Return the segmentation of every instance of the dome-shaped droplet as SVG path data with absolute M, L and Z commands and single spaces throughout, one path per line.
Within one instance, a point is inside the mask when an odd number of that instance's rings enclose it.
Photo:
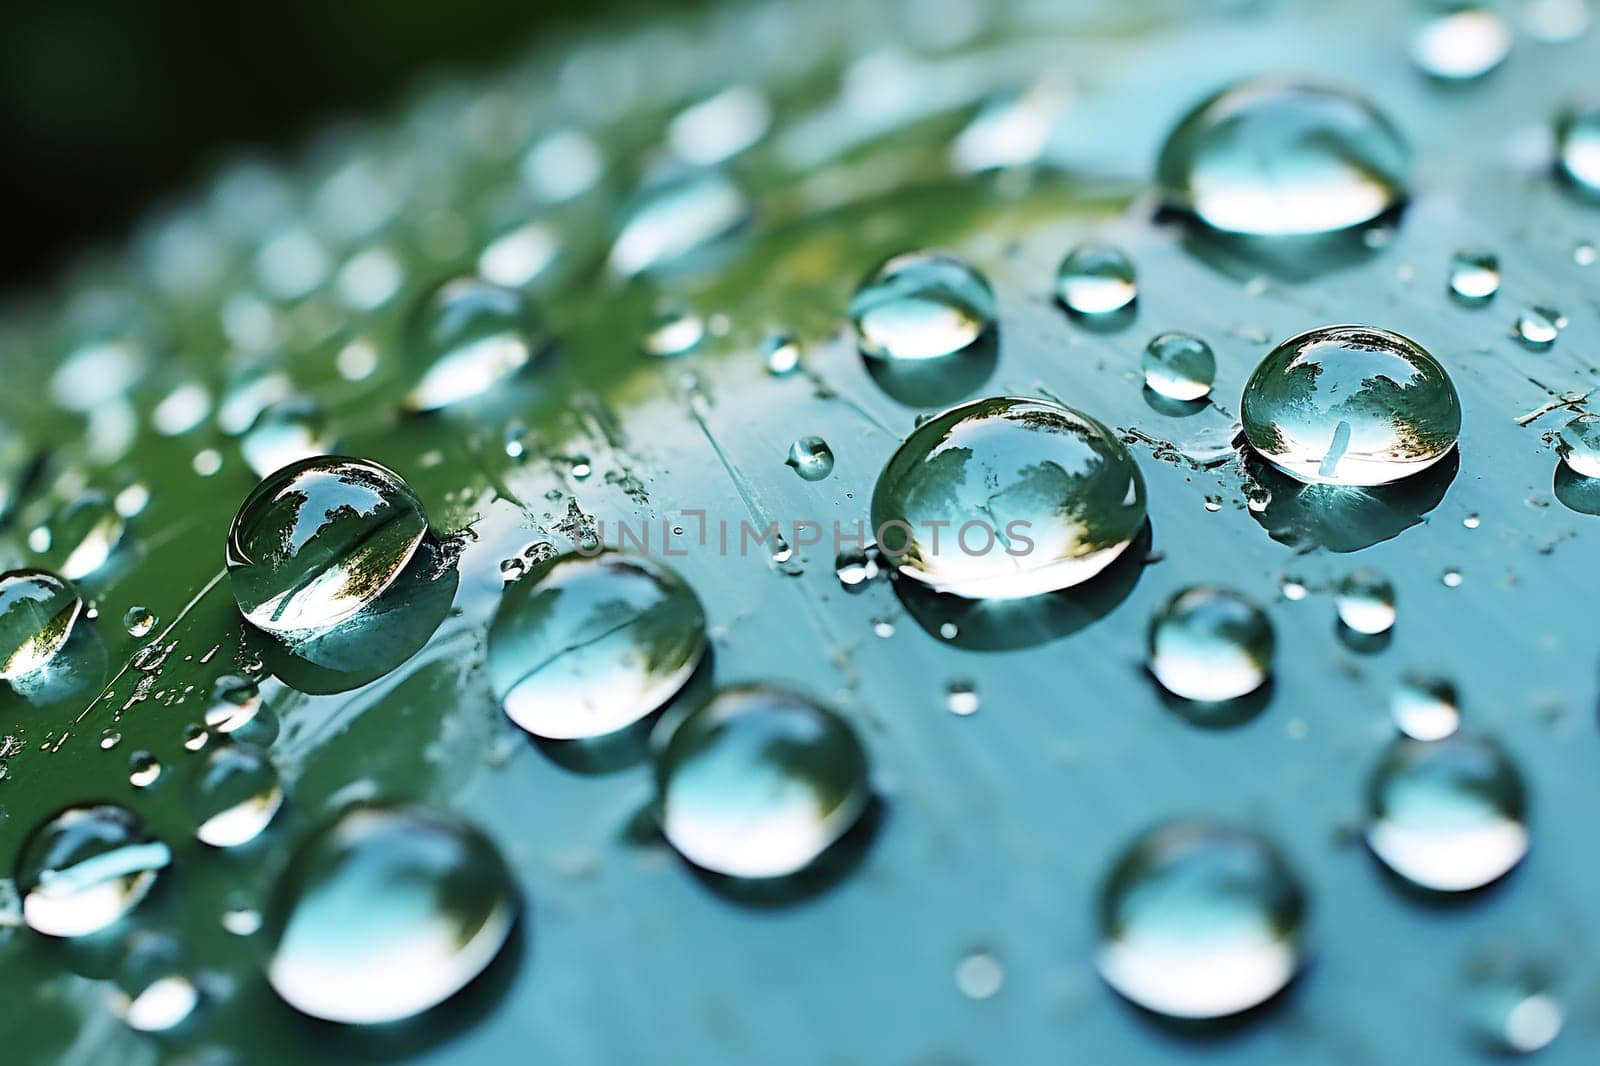
M 180 943 L 165 934 L 142 932 L 133 937 L 118 967 L 115 980 L 119 991 L 116 1004 L 129 1027 L 140 1032 L 164 1032 L 181 1024 L 191 1015 L 200 1002 L 199 992 L 188 972 L 187 961 Z
M 277 771 L 261 750 L 244 742 L 223 745 L 210 755 L 191 785 L 190 808 L 196 824 L 195 835 L 203 843 L 219 848 L 239 846 L 255 839 L 273 818 L 282 804 L 283 796 Z
M 1430 742 L 1402 739 L 1392 745 L 1374 772 L 1368 787 L 1369 822 L 1365 838 L 1374 853 L 1396 874 L 1426 889 L 1451 893 L 1476 889 L 1503 876 L 1522 859 L 1530 843 L 1525 821 L 1526 796 L 1521 776 L 1499 744 L 1489 739 L 1459 734 Z
M 1558 118 L 1556 129 L 1558 165 L 1561 171 L 1577 188 L 1590 195 L 1600 195 L 1600 102 L 1567 110 Z
M 871 505 L 872 527 L 880 546 L 904 574 L 939 590 L 970 598 L 1014 599 L 1077 585 L 1103 570 L 1129 546 L 1146 518 L 1144 483 L 1136 463 L 1116 435 L 1090 416 L 1045 400 L 1001 397 L 968 403 L 923 422 L 903 441 L 878 478 Z
M 726 689 L 679 723 L 656 757 L 662 831 L 671 844 L 695 865 L 721 874 L 743 878 L 771 878 L 794 874 L 810 865 L 860 818 L 869 800 L 866 753 L 846 721 L 802 696 L 761 685 Z
M 331 443 L 323 410 L 317 402 L 305 397 L 297 397 L 270 405 L 262 411 L 240 441 L 240 449 L 251 470 L 259 477 L 265 477 L 286 466 L 327 453 Z
M 685 264 L 737 232 L 751 218 L 750 201 L 736 184 L 717 170 L 703 170 L 673 175 L 646 188 L 629 211 L 612 247 L 608 263 L 613 274 L 623 278 Z
M 1241 416 L 1245 435 L 1253 450 L 1299 481 L 1354 486 L 1376 486 L 1418 473 L 1442 459 L 1455 446 L 1461 427 L 1461 408 L 1457 393 L 1442 365 L 1420 345 L 1396 333 L 1368 326 L 1336 325 L 1309 330 L 1279 344 L 1260 363 L 1244 387 Z
M 1270 620 L 1258 606 L 1240 594 L 1227 589 L 1203 586 L 1182 590 L 1165 603 L 1152 618 L 1148 633 L 1149 669 L 1165 689 L 1182 698 L 1202 702 L 1217 702 L 1235 699 L 1256 690 L 1269 678 L 1276 641 Z
M 1498 255 L 1492 251 L 1474 248 L 1458 251 L 1452 257 L 1448 282 L 1451 294 L 1458 302 L 1471 306 L 1487 303 L 1497 292 L 1502 281 Z
M 1558 451 L 1566 465 L 1577 474 L 1591 478 L 1600 478 L 1600 416 L 1590 413 L 1585 413 L 1575 417 L 1565 424 L 1560 432 Z
M 896 361 L 943 358 L 973 347 L 996 327 L 995 298 L 987 280 L 968 263 L 945 253 L 918 251 L 892 257 L 866 277 L 851 300 L 850 311 L 861 352 L 871 358 Z
M 147 608 L 141 605 L 136 605 L 129 608 L 123 617 L 123 626 L 130 636 L 141 638 L 148 635 L 158 620 L 154 614 Z
M 256 627 L 276 633 L 299 633 L 325 629 L 346 620 L 368 606 L 389 587 L 413 557 L 429 530 L 421 502 L 397 474 L 369 460 L 338 457 L 318 457 L 281 469 L 263 481 L 246 499 L 233 520 L 227 543 L 227 564 L 235 597 L 245 618 Z
M 1323 234 L 1349 229 L 1378 217 L 1404 199 L 1409 176 L 1409 151 L 1397 130 L 1367 102 L 1340 89 L 1252 80 L 1230 88 L 1204 101 L 1181 120 L 1164 144 L 1157 165 L 1157 178 L 1167 202 L 1221 231 L 1263 237 Z
M 706 324 L 704 318 L 690 306 L 674 301 L 668 301 L 657 307 L 652 315 L 643 338 L 642 347 L 646 354 L 661 357 L 674 357 L 684 355 L 699 347 L 706 335 Z
M 1468 974 L 1468 1015 L 1474 1034 L 1487 1049 L 1500 1054 L 1531 1054 L 1547 1046 L 1559 1035 L 1565 1024 L 1566 1012 L 1549 969 L 1534 960 L 1502 957 L 1483 958 L 1475 961 Z
M 790 334 L 782 332 L 773 332 L 764 337 L 761 343 L 762 356 L 768 371 L 775 376 L 784 376 L 796 370 L 800 364 L 800 345 Z
M 1519 312 L 1514 324 L 1514 336 L 1527 348 L 1534 351 L 1542 351 L 1551 347 L 1567 324 L 1566 316 L 1557 309 L 1544 304 L 1532 304 L 1524 306 Z
M 1141 364 L 1146 386 L 1163 398 L 1184 402 L 1201 399 L 1210 393 L 1216 375 L 1216 360 L 1211 347 L 1203 339 L 1179 332 L 1167 332 L 1158 335 L 1149 342 L 1143 354 Z
M 1181 820 L 1166 823 L 1138 837 L 1116 862 L 1100 894 L 1100 944 L 1095 965 L 1115 990 L 1142 1007 L 1172 1017 L 1198 1019 L 1233 1015 L 1264 1003 L 1290 982 L 1303 962 L 1302 927 L 1307 904 L 1299 880 L 1270 842 L 1251 832 L 1211 821 Z
M 1370 635 L 1385 633 L 1394 625 L 1397 616 L 1394 587 L 1387 577 L 1373 570 L 1357 569 L 1341 579 L 1336 589 L 1336 609 L 1341 623 L 1356 633 Z
M 65 643 L 82 610 L 82 601 L 73 586 L 48 571 L 23 569 L 0 573 L 0 679 L 10 680 L 26 676 L 38 670 L 50 661 Z
M 272 946 L 266 973 L 272 987 L 288 1004 L 311 1016 L 350 1024 L 380 1024 L 411 1017 L 449 998 L 482 971 L 505 944 L 520 905 L 510 875 L 496 848 L 477 831 L 451 817 L 419 807 L 359 804 L 344 810 L 302 842 L 276 886 L 265 922 Z
M 573 739 L 608 735 L 641 719 L 672 698 L 692 674 L 706 648 L 705 619 L 695 592 L 672 570 L 646 557 L 609 552 L 591 557 L 569 554 L 534 568 L 527 577 L 507 587 L 488 633 L 488 666 L 491 686 L 509 718 L 529 733 L 549 739 Z
M 136 906 L 152 887 L 158 872 L 171 860 L 167 846 L 149 835 L 134 814 L 113 804 L 69 807 L 37 827 L 21 849 L 15 874 L 25 922 L 37 932 L 61 938 L 91 935 L 113 924 Z
M 1391 694 L 1390 710 L 1396 725 L 1406 736 L 1419 741 L 1435 741 L 1454 734 L 1461 722 L 1455 685 L 1446 678 L 1410 672 L 1401 679 Z
M 407 348 L 417 379 L 405 402 L 413 410 L 424 411 L 442 408 L 482 395 L 524 368 L 547 344 L 537 312 L 523 292 L 469 277 L 448 280 L 421 300 L 407 326 Z
M 32 532 L 29 545 L 59 562 L 55 570 L 69 580 L 79 580 L 99 570 L 122 542 L 126 529 L 126 521 L 116 508 L 113 500 L 103 492 L 92 491 L 84 493 L 61 509 L 46 525 Z
M 1511 50 L 1512 38 L 1510 27 L 1500 15 L 1491 9 L 1464 3 L 1450 3 L 1437 6 L 1422 17 L 1412 32 L 1409 44 L 1410 55 L 1419 69 L 1429 76 L 1449 81 L 1463 81 L 1478 78 L 1499 66 Z
M 1137 291 L 1134 265 L 1120 248 L 1094 244 L 1077 245 L 1059 264 L 1056 282 L 1056 296 L 1067 309 L 1077 314 L 1088 316 L 1103 315 L 1123 310 L 1136 299 Z
M 807 436 L 798 439 L 791 444 L 786 462 L 802 479 L 809 481 L 818 481 L 827 477 L 832 471 L 835 461 L 833 451 L 824 439 L 814 436 Z

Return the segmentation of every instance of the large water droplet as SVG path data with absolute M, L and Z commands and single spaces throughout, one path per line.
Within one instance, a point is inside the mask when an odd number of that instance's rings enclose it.
M 991 398 L 956 407 L 919 425 L 893 454 L 879 477 L 871 505 L 872 525 L 879 544 L 904 574 L 939 590 L 970 598 L 1017 598 L 1077 585 L 1100 572 L 1128 547 L 1146 518 L 1144 481 L 1133 458 L 1110 430 L 1086 414 L 1048 401 L 1019 398 Z
M 1216 375 L 1216 360 L 1211 348 L 1203 339 L 1179 332 L 1167 332 L 1158 335 L 1149 342 L 1143 354 L 1141 364 L 1146 386 L 1163 398 L 1184 402 L 1199 400 L 1210 393 Z
M 1209 98 L 1185 116 L 1169 136 L 1157 162 L 1157 177 L 1167 201 L 1216 229 L 1245 235 L 1274 236 L 1324 234 L 1348 229 L 1378 217 L 1405 198 L 1410 166 L 1408 149 L 1397 130 L 1372 106 L 1352 94 L 1332 88 L 1251 80 Z
M 574 739 L 608 735 L 643 718 L 673 697 L 692 674 L 705 649 L 705 618 L 695 592 L 669 568 L 644 557 L 609 552 L 592 557 L 567 555 L 545 563 L 506 589 L 488 633 L 489 681 L 509 718 L 529 733 L 549 739 Z
M 867 757 L 852 728 L 835 714 L 799 695 L 761 685 L 726 689 L 679 723 L 658 754 L 656 769 L 662 830 L 670 843 L 689 860 L 702 868 L 738 878 L 772 878 L 794 874 L 809 866 L 854 825 L 868 805 Z
M 249 744 L 235 743 L 221 747 L 210 755 L 204 767 L 191 783 L 190 808 L 196 822 L 195 836 L 203 843 L 219 848 L 239 846 L 255 839 L 273 818 L 282 804 L 283 794 L 276 769 L 259 749 Z
M 1339 583 L 1336 590 L 1336 608 L 1341 623 L 1356 633 L 1370 635 L 1385 633 L 1394 625 L 1397 616 L 1394 586 L 1383 574 L 1367 569 L 1358 569 L 1345 576 Z
M 1456 252 L 1452 257 L 1448 283 L 1451 294 L 1458 301 L 1469 306 L 1480 305 L 1490 300 L 1498 291 L 1501 281 L 1501 274 L 1497 253 L 1483 249 L 1467 249 Z
M 1104 315 L 1123 310 L 1135 300 L 1137 293 L 1134 266 L 1122 249 L 1104 245 L 1086 244 L 1075 247 L 1059 265 L 1056 281 L 1056 296 L 1067 309 L 1077 314 L 1089 316 Z
M 1245 384 L 1241 413 L 1245 436 L 1253 450 L 1299 481 L 1354 486 L 1379 486 L 1426 470 L 1454 448 L 1462 425 L 1459 396 L 1442 365 L 1422 347 L 1399 334 L 1369 326 L 1335 325 L 1309 330 L 1281 343 L 1266 356 Z
M 1100 944 L 1095 963 L 1104 979 L 1121 994 L 1147 1009 L 1178 1018 L 1216 1018 L 1251 1009 L 1278 993 L 1294 976 L 1303 962 L 1302 929 L 1307 900 L 1296 876 L 1268 840 L 1245 830 L 1207 820 L 1170 821 L 1138 837 L 1119 859 L 1102 888 L 1100 899 Z
M 48 571 L 24 569 L 0 573 L 0 679 L 9 680 L 28 676 L 46 665 L 63 646 L 82 610 L 82 601 L 71 585 Z
M 1424 73 L 1443 80 L 1460 81 L 1478 78 L 1499 66 L 1509 53 L 1512 43 L 1511 29 L 1499 14 L 1486 8 L 1465 4 L 1446 4 L 1428 12 L 1413 30 L 1409 44 L 1411 58 Z
M 1564 425 L 1560 432 L 1558 451 L 1566 465 L 1579 475 L 1590 478 L 1600 478 L 1600 416 L 1590 413 L 1585 413 L 1575 417 Z
M 157 872 L 171 860 L 168 847 L 150 836 L 133 813 L 115 805 L 101 804 L 68 808 L 37 827 L 20 851 L 15 879 L 23 898 L 23 918 L 37 932 L 61 938 L 91 935 L 113 924 L 136 906 L 152 888 Z
M 798 439 L 791 444 L 786 462 L 802 479 L 809 481 L 818 481 L 824 479 L 832 472 L 835 461 L 833 451 L 824 439 L 814 436 L 807 436 Z
M 1366 834 L 1369 847 L 1393 872 L 1426 889 L 1450 893 L 1476 889 L 1503 876 L 1522 859 L 1530 842 L 1524 819 L 1526 800 L 1521 776 L 1499 744 L 1489 739 L 1458 734 L 1429 742 L 1404 739 L 1394 742 L 1376 769 L 1368 786 L 1369 823 Z
M 534 307 L 522 292 L 468 277 L 448 280 L 423 299 L 407 325 L 407 350 L 418 377 L 405 402 L 410 409 L 424 411 L 443 408 L 482 395 L 520 370 L 538 354 L 547 343 Z
M 862 354 L 879 360 L 917 360 L 942 358 L 971 348 L 996 327 L 996 304 L 989 283 L 973 266 L 945 253 L 920 251 L 892 257 L 866 277 L 851 300 L 850 312 Z
M 1153 616 L 1148 633 L 1149 669 L 1165 689 L 1182 698 L 1206 703 L 1233 700 L 1257 690 L 1266 680 L 1271 670 L 1276 641 L 1270 621 L 1258 606 L 1240 594 L 1227 589 L 1201 586 L 1182 590 L 1165 603 Z
M 1558 166 L 1562 174 L 1580 190 L 1590 195 L 1600 196 L 1600 102 L 1568 110 L 1558 118 L 1556 129 Z
M 369 460 L 320 456 L 282 469 L 260 483 L 243 502 L 230 527 L 227 546 L 227 565 L 235 597 L 245 618 L 260 629 L 285 634 L 323 630 L 351 617 L 376 600 L 409 564 L 428 532 L 427 519 L 420 501 L 397 474 Z
M 275 887 L 266 923 L 273 946 L 266 977 L 278 994 L 294 1008 L 321 1019 L 354 1024 L 381 1024 L 413 1016 L 449 998 L 486 967 L 506 941 L 520 905 L 510 876 L 496 848 L 476 830 L 450 817 L 420 807 L 359 804 L 346 809 L 304 841 Z

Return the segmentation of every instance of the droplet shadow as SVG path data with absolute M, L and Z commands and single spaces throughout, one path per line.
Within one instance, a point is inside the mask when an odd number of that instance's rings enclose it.
M 682 858 L 683 865 L 712 892 L 731 903 L 754 909 L 780 909 L 800 904 L 816 898 L 830 890 L 857 869 L 880 833 L 887 818 L 887 807 L 881 798 L 874 794 L 853 826 L 808 867 L 790 876 L 764 879 L 750 879 L 727 876 L 703 869 Z
M 1366 224 L 1333 233 L 1296 236 L 1261 236 L 1228 233 L 1212 229 L 1186 213 L 1165 207 L 1157 215 L 1156 222 L 1181 228 L 1180 246 L 1184 252 L 1218 272 L 1244 282 L 1263 276 L 1285 283 L 1300 284 L 1328 274 L 1358 268 L 1382 252 L 1385 246 L 1368 236 L 1395 228 L 1404 209 L 1403 203 Z
M 998 361 L 998 336 L 991 327 L 964 349 L 941 358 L 921 360 L 880 359 L 862 356 L 869 375 L 886 394 L 903 405 L 911 407 L 946 407 L 974 393 L 992 377 Z
M 1361 488 L 1298 482 L 1247 449 L 1243 453 L 1246 476 L 1270 492 L 1271 498 L 1264 509 L 1249 512 L 1274 541 L 1302 550 L 1321 548 L 1337 553 L 1355 552 L 1395 537 L 1418 523 L 1442 501 L 1460 469 L 1459 447 L 1454 449 L 1439 462 L 1410 478 L 1387 485 Z

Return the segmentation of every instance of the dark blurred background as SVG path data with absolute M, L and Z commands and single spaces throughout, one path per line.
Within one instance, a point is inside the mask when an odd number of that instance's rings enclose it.
M 442 67 L 472 70 L 511 57 L 541 34 L 565 30 L 579 23 L 662 7 L 647 0 L 452 0 L 448 3 L 401 0 L 291 0 L 246 4 L 173 0 L 11 0 L 0 24 L 0 190 L 8 207 L 7 239 L 0 242 L 0 290 L 43 283 L 84 242 L 118 238 L 143 208 L 165 194 L 179 194 L 229 148 L 249 145 L 288 150 L 322 121 L 339 116 L 378 114 L 424 71 Z M 685 0 L 669 0 L 674 7 L 694 6 Z

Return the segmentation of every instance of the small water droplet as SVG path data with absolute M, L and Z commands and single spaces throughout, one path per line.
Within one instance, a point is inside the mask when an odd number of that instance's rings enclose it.
M 621 279 L 686 263 L 737 232 L 750 218 L 750 204 L 744 193 L 727 177 L 714 169 L 673 175 L 644 189 L 630 211 L 611 249 L 608 266 Z
M 771 878 L 792 875 L 811 865 L 856 823 L 868 805 L 867 756 L 853 730 L 841 717 L 801 696 L 761 685 L 725 689 L 679 723 L 658 753 L 656 765 L 662 831 L 673 847 L 697 866 L 735 878 Z
M 1336 609 L 1341 623 L 1356 633 L 1370 635 L 1385 633 L 1391 629 L 1396 619 L 1395 593 L 1393 585 L 1385 575 L 1369 569 L 1358 569 L 1348 574 L 1339 582 L 1336 592 Z
M 190 1017 L 200 1002 L 199 990 L 188 975 L 184 952 L 178 942 L 163 934 L 142 932 L 133 937 L 117 971 L 116 982 L 120 994 L 118 1006 L 128 1027 L 141 1032 L 162 1032 L 172 1029 Z
M 1106 568 L 1131 544 L 1146 518 L 1144 481 L 1136 463 L 1118 438 L 1105 426 L 1084 413 L 1043 400 L 999 397 L 958 406 L 921 424 L 901 444 L 880 473 L 870 507 L 877 542 L 902 574 L 942 591 L 966 597 L 1004 599 L 1036 595 L 1080 584 Z
M 1583 413 L 1568 421 L 1561 429 L 1557 451 L 1568 467 L 1581 476 L 1591 478 L 1600 478 L 1600 415 Z
M 1441 581 L 1447 588 L 1455 588 L 1460 586 L 1463 580 L 1463 576 L 1460 570 L 1453 568 L 1448 568 L 1441 574 Z
M 675 696 L 696 668 L 706 648 L 705 617 L 695 592 L 673 571 L 647 558 L 608 552 L 589 558 L 571 554 L 546 564 L 530 577 L 507 588 L 488 632 L 489 681 L 508 718 L 535 736 L 560 740 L 605 736 L 639 721 Z
M 858 591 L 868 582 L 876 578 L 880 572 L 875 552 L 849 549 L 843 551 L 837 556 L 835 571 L 840 584 L 847 589 Z
M 1477 889 L 1503 876 L 1522 859 L 1530 843 L 1524 820 L 1526 801 L 1523 779 L 1499 744 L 1489 739 L 1458 734 L 1427 742 L 1405 739 L 1395 741 L 1377 767 L 1368 786 L 1369 822 L 1365 837 L 1373 852 L 1396 874 L 1423 888 L 1446 893 Z
M 968 716 L 977 712 L 981 704 L 975 686 L 969 681 L 959 680 L 950 682 L 946 690 L 946 707 L 950 712 L 959 716 Z
M 110 498 L 103 493 L 92 491 L 83 494 L 59 511 L 49 522 L 38 542 L 29 541 L 36 551 L 49 552 L 60 561 L 55 570 L 67 580 L 76 581 L 99 570 L 122 542 L 126 529 L 126 521 Z
M 970 999 L 982 1001 L 990 999 L 1000 991 L 1004 984 L 1005 972 L 1000 960 L 994 955 L 985 951 L 977 951 L 963 957 L 958 964 L 955 973 L 955 982 L 961 993 Z
M 1182 402 L 1199 400 L 1210 393 L 1216 374 L 1215 356 L 1209 345 L 1202 339 L 1181 332 L 1167 332 L 1158 335 L 1149 342 L 1142 356 L 1142 369 L 1146 386 L 1162 397 Z
M 196 821 L 195 835 L 202 843 L 219 848 L 239 846 L 255 839 L 273 818 L 283 803 L 283 795 L 277 771 L 260 750 L 249 744 L 234 743 L 221 746 L 207 758 L 205 765 L 192 782 L 189 800 L 191 813 Z
M 263 919 L 259 912 L 250 908 L 235 908 L 224 912 L 221 917 L 221 925 L 229 933 L 238 936 L 252 936 L 262 927 Z
M 148 893 L 159 871 L 171 861 L 168 847 L 150 836 L 133 813 L 110 803 L 67 808 L 36 828 L 24 844 L 18 860 L 17 883 L 23 898 L 23 918 L 29 926 L 42 934 L 59 937 L 85 936 L 107 928 L 133 909 Z
M 1209 821 L 1184 820 L 1165 823 L 1137 838 L 1122 854 L 1103 885 L 1100 898 L 1100 943 L 1095 962 L 1103 978 L 1119 993 L 1148 1010 L 1176 1018 L 1216 1018 L 1243 1012 L 1273 997 L 1295 976 L 1303 961 L 1302 928 L 1307 902 L 1300 882 L 1271 843 L 1252 832 Z
M 1499 66 L 1512 48 L 1511 28 L 1497 12 L 1468 4 L 1447 4 L 1426 12 L 1411 34 L 1409 45 L 1411 57 L 1420 70 L 1432 77 L 1450 81 L 1464 81 L 1481 77 Z
M 1451 259 L 1448 282 L 1450 293 L 1457 301 L 1469 306 L 1477 306 L 1487 303 L 1499 291 L 1501 275 L 1498 255 L 1492 251 L 1474 248 L 1457 251 Z
M 198 724 L 190 724 L 185 727 L 183 745 L 189 751 L 199 751 L 207 745 L 211 736 L 210 732 Z
M 1411 673 L 1402 678 L 1391 694 L 1390 709 L 1393 720 L 1402 733 L 1416 741 L 1433 741 L 1442 739 L 1455 733 L 1461 721 L 1455 685 L 1447 679 L 1431 675 Z
M 1058 268 L 1056 283 L 1056 296 L 1069 311 L 1086 316 L 1104 315 L 1123 310 L 1136 299 L 1137 289 L 1133 263 L 1121 249 L 1104 245 L 1087 244 L 1077 246 L 1064 258 Z
M 798 439 L 791 444 L 786 462 L 801 478 L 807 481 L 818 481 L 824 479 L 832 472 L 834 465 L 834 454 L 825 440 L 815 436 L 807 436 Z
M 1548 1046 L 1564 1028 L 1565 1010 L 1547 968 L 1530 960 L 1495 957 L 1476 960 L 1468 973 L 1469 1017 L 1475 1034 L 1489 1049 L 1504 1054 L 1530 1054 Z
M 647 354 L 659 357 L 674 357 L 686 354 L 697 348 L 706 336 L 705 322 L 701 316 L 688 306 L 677 302 L 667 302 L 660 305 L 653 314 L 643 340 L 643 349 Z
M 1585 267 L 1593 265 L 1600 257 L 1600 251 L 1593 242 L 1583 241 L 1575 245 L 1573 251 L 1573 260 L 1576 265 Z
M 1566 318 L 1556 309 L 1546 305 L 1528 305 L 1519 312 L 1514 327 L 1514 335 L 1526 348 L 1536 351 L 1545 350 L 1552 346 L 1567 323 Z
M 1558 119 L 1556 127 L 1557 161 L 1561 173 L 1578 189 L 1591 196 L 1600 196 L 1600 103 L 1566 110 Z
M 886 639 L 894 635 L 895 629 L 893 622 L 889 619 L 880 617 L 872 620 L 872 626 L 874 635 L 882 639 Z
M 406 327 L 406 350 L 417 380 L 405 399 L 409 409 L 417 411 L 433 411 L 483 395 L 527 366 L 547 343 L 536 309 L 522 292 L 469 277 L 450 279 L 420 300 Z
M 1240 83 L 1202 102 L 1179 122 L 1163 146 L 1157 165 L 1157 178 L 1167 202 L 1220 231 L 1265 237 L 1322 234 L 1346 230 L 1377 218 L 1405 198 L 1410 168 L 1409 150 L 1396 128 L 1367 102 L 1339 89 L 1261 80 Z
M 762 340 L 761 347 L 764 361 L 768 371 L 775 376 L 783 376 L 793 372 L 800 366 L 800 348 L 794 338 L 785 333 L 771 333 Z
M 451 817 L 418 807 L 359 804 L 347 808 L 304 840 L 275 886 L 265 925 L 272 946 L 266 977 L 279 996 L 306 1015 L 347 1024 L 381 1024 L 411 1017 L 449 998 L 481 972 L 505 944 L 520 906 L 508 869 L 494 846 L 477 831 Z
M 1299 481 L 1350 486 L 1380 486 L 1420 472 L 1441 460 L 1456 444 L 1462 421 L 1458 395 L 1442 365 L 1422 347 L 1398 334 L 1368 326 L 1324 326 L 1292 337 L 1272 350 L 1252 374 L 1244 389 L 1241 414 L 1245 437 L 1253 450 Z
M 1180 591 L 1157 611 L 1148 630 L 1149 669 L 1163 687 L 1176 696 L 1193 701 L 1212 703 L 1236 699 L 1257 690 L 1267 679 L 1272 667 L 1275 639 L 1271 623 L 1263 611 L 1245 597 L 1231 590 L 1201 586 Z
M 147 608 L 142 606 L 135 606 L 128 609 L 123 618 L 123 625 L 130 636 L 141 638 L 149 634 L 158 620 L 154 614 Z
M 987 280 L 973 267 L 953 255 L 918 250 L 890 258 L 865 278 L 851 300 L 850 312 L 861 352 L 871 358 L 888 361 L 938 359 L 975 348 L 980 340 L 990 335 L 996 326 L 995 298 Z
M 83 603 L 74 587 L 48 571 L 23 569 L 0 573 L 0 679 L 13 680 L 33 674 L 48 664 L 65 643 L 83 608 Z
M 1462 522 L 1464 527 L 1470 529 L 1476 529 L 1480 527 L 1481 523 L 1481 517 L 1476 513 L 1471 513 L 1463 518 Z
M 141 750 L 131 754 L 129 760 L 129 783 L 136 788 L 146 788 L 155 783 L 162 771 L 161 763 L 149 751 Z
M 243 502 L 231 525 L 227 545 L 227 564 L 234 594 L 243 615 L 254 626 L 273 633 L 288 634 L 324 630 L 352 617 L 375 601 L 394 581 L 416 553 L 428 531 L 427 518 L 417 497 L 397 474 L 369 460 L 321 456 L 285 467 L 264 480 Z

